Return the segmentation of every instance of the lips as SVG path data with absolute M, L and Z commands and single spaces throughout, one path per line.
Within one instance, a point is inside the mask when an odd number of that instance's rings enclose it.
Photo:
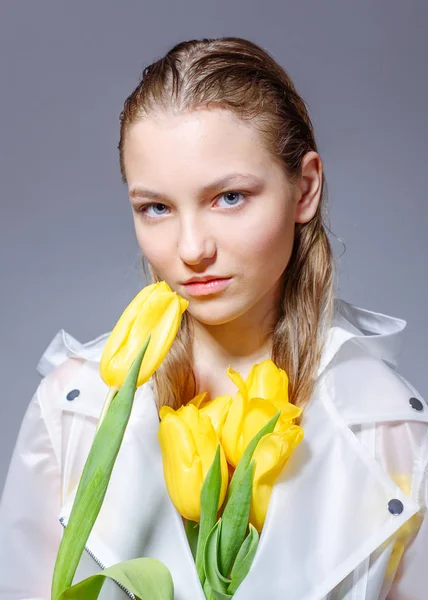
M 204 281 L 200 279 L 196 281 L 192 281 L 185 284 L 186 290 L 187 293 L 192 296 L 206 296 L 219 293 L 226 289 L 230 283 L 231 278 L 214 278 L 208 279 L 207 277 Z
M 211 281 L 215 281 L 220 280 L 227 279 L 229 278 L 223 277 L 207 276 L 209 277 L 197 278 L 192 278 L 185 282 L 184 285 L 195 284 L 200 284 L 207 283 Z

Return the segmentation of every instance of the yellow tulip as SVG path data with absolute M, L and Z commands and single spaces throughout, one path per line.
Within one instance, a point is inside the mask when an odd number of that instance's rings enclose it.
M 100 373 L 102 378 L 107 385 L 113 388 L 119 389 L 123 383 L 133 360 L 150 333 L 151 335 L 149 345 L 141 365 L 137 382 L 137 387 L 149 380 L 152 375 L 161 364 L 170 348 L 177 333 L 181 318 L 189 302 L 173 291 L 164 280 L 144 287 L 127 306 L 110 334 L 104 347 L 100 363 Z
M 236 467 L 247 445 L 260 429 L 280 410 L 281 414 L 276 424 L 274 432 L 286 431 L 293 423 L 293 419 L 301 415 L 302 409 L 290 403 L 288 399 L 288 379 L 284 371 L 280 369 L 269 359 L 253 366 L 245 383 L 239 373 L 229 367 L 227 373 L 238 388 L 237 392 L 225 419 L 221 434 L 221 440 L 228 462 Z
M 200 518 L 200 496 L 202 485 L 214 459 L 219 443 L 219 439 L 209 416 L 201 411 L 190 402 L 176 411 L 166 406 L 162 406 L 159 412 L 161 420 L 159 427 L 158 434 L 162 455 L 164 476 L 170 498 L 178 511 L 186 519 L 199 522 Z M 228 470 L 227 463 L 223 449 L 220 446 L 220 458 L 222 481 L 218 509 L 222 504 L 227 491 L 228 479 Z
M 253 458 L 255 461 L 255 466 L 249 522 L 260 532 L 262 530 L 270 500 L 274 483 L 294 449 L 302 440 L 304 435 L 302 428 L 296 425 L 292 425 L 284 431 L 280 431 L 267 434 L 259 441 L 253 454 Z

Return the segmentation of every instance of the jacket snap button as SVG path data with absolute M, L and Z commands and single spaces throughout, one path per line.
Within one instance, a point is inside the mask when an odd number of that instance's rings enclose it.
M 403 503 L 399 500 L 397 499 L 393 499 L 388 502 L 388 509 L 390 513 L 394 515 L 398 515 L 402 513 L 404 509 Z
M 78 397 L 80 394 L 80 390 L 78 389 L 74 389 L 67 393 L 66 399 L 69 401 L 71 401 Z
M 422 402 L 418 399 L 414 397 L 411 397 L 409 401 L 410 404 L 414 410 L 421 411 L 424 409 Z

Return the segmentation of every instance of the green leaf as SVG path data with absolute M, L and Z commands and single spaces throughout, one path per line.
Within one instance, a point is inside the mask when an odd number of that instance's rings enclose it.
M 249 571 L 257 549 L 259 540 L 259 534 L 255 527 L 250 522 L 249 527 L 250 531 L 242 544 L 237 556 L 231 572 L 231 582 L 228 587 L 227 592 L 233 595 L 247 575 Z
M 196 553 L 198 540 L 199 528 L 199 523 L 191 520 L 186 520 L 185 529 L 188 541 L 192 554 L 194 561 L 196 558 Z
M 219 444 L 212 464 L 203 483 L 201 491 L 201 511 L 199 531 L 196 555 L 196 567 L 201 584 L 203 585 L 205 580 L 204 565 L 204 548 L 209 533 L 217 521 L 218 506 L 221 488 L 221 473 L 220 450 L 220 444 Z
M 251 503 L 253 476 L 256 462 L 252 461 L 245 471 L 240 483 L 239 487 L 236 487 L 225 507 L 222 516 L 222 525 L 220 538 L 219 557 L 220 569 L 223 575 L 229 575 L 232 566 L 246 535 Z
M 226 593 L 223 593 L 218 591 L 214 591 L 210 585 L 207 579 L 206 578 L 203 588 L 206 599 L 207 600 L 229 600 L 232 596 Z
M 272 418 L 272 419 L 265 424 L 255 436 L 251 439 L 242 455 L 240 460 L 234 472 L 231 480 L 229 486 L 226 498 L 226 504 L 236 488 L 240 487 L 243 478 L 252 458 L 255 449 L 258 443 L 263 436 L 273 431 L 280 415 L 281 411 L 278 411 Z
M 66 589 L 71 586 L 75 573 L 88 538 L 102 505 L 131 412 L 141 363 L 150 340 L 150 334 L 143 346 L 131 365 L 122 387 L 113 398 L 98 430 L 95 435 L 93 442 L 84 466 L 67 526 L 64 531 L 56 559 L 53 577 L 51 599 L 57 600 Z
M 215 596 L 213 591 L 208 581 L 208 579 L 205 579 L 203 586 L 203 590 L 205 595 L 206 600 L 216 600 L 216 596 Z
M 211 589 L 212 594 L 219 600 L 224 600 L 233 597 L 227 593 L 227 588 L 231 581 L 231 580 L 223 576 L 218 565 L 218 560 L 219 540 L 221 535 L 222 523 L 222 519 L 219 519 L 210 532 L 206 541 L 204 553 L 204 569 L 206 576 L 206 580 L 204 583 L 204 590 L 207 589 L 207 581 Z
M 101 572 L 82 581 L 65 590 L 60 596 L 58 600 L 96 600 L 107 578 L 112 579 L 121 584 L 134 594 L 138 600 L 174 600 L 174 590 L 172 577 L 167 567 L 159 560 L 152 558 L 138 558 L 119 563 L 107 568 Z
M 226 593 L 219 592 L 215 590 L 211 590 L 214 598 L 217 600 L 228 600 L 233 597 L 232 596 Z

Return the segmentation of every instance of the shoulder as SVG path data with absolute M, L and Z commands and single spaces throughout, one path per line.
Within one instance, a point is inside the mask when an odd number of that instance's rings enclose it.
M 104 346 L 110 332 L 105 333 L 87 342 L 81 342 L 61 328 L 49 343 L 39 360 L 37 370 L 43 377 L 39 387 L 39 400 L 46 420 L 58 420 L 63 412 L 99 419 L 109 388 L 101 377 L 99 366 Z M 139 394 L 145 393 L 150 394 L 154 388 L 152 378 L 142 386 Z
M 345 310 L 341 311 L 330 336 L 330 360 L 326 366 L 323 378 L 331 401 L 343 421 L 353 432 L 366 449 L 378 459 L 384 469 L 399 486 L 422 506 L 426 506 L 426 500 L 421 495 L 427 479 L 428 451 L 428 401 L 416 387 L 401 374 L 398 365 L 402 333 L 406 324 L 404 320 L 359 308 L 346 303 Z M 336 347 L 331 348 L 336 338 Z
M 45 394 L 49 394 L 54 397 L 67 387 L 67 385 L 77 374 L 85 363 L 85 359 L 75 357 L 67 358 L 60 364 L 56 366 L 40 380 L 40 391 Z
M 393 421 L 415 421 L 428 423 L 428 404 L 422 395 L 398 370 L 394 369 L 380 358 L 373 356 L 364 348 L 355 343 L 350 343 L 339 352 L 329 369 L 328 376 L 330 388 L 336 407 L 349 425 L 367 423 Z
M 34 427 L 44 428 L 48 430 L 53 445 L 58 453 L 62 443 L 62 430 L 64 426 L 63 412 L 79 412 L 79 407 L 75 401 L 80 393 L 80 382 L 84 382 L 85 390 L 95 390 L 98 381 L 105 385 L 100 378 L 96 362 L 92 363 L 90 359 L 100 358 L 103 345 L 108 334 L 104 334 L 86 343 L 82 343 L 64 329 L 60 329 L 49 342 L 37 362 L 36 370 L 42 377 L 32 398 L 27 408 L 25 420 L 32 422 Z M 80 406 L 85 395 L 90 409 L 94 400 L 101 404 L 100 393 L 95 394 L 95 399 L 91 400 L 91 392 L 82 395 Z M 91 412 L 97 414 L 97 408 Z
M 415 421 L 428 423 L 428 404 L 419 391 L 399 372 L 398 361 L 402 343 L 402 335 L 406 325 L 406 320 L 361 308 L 341 300 L 336 300 L 336 310 L 334 323 L 323 354 L 330 358 L 325 367 L 327 380 L 331 395 L 338 410 L 349 425 L 356 424 L 392 421 Z
M 86 360 L 98 362 L 100 361 L 103 349 L 110 332 L 102 334 L 86 342 L 81 342 L 72 335 L 63 329 L 60 329 L 50 341 L 41 356 L 37 364 L 36 369 L 43 378 L 54 372 L 59 375 L 62 372 L 66 373 L 71 364 L 68 359 L 72 358 L 77 359 L 77 363 L 82 363 Z M 68 366 L 64 365 L 68 362 Z

